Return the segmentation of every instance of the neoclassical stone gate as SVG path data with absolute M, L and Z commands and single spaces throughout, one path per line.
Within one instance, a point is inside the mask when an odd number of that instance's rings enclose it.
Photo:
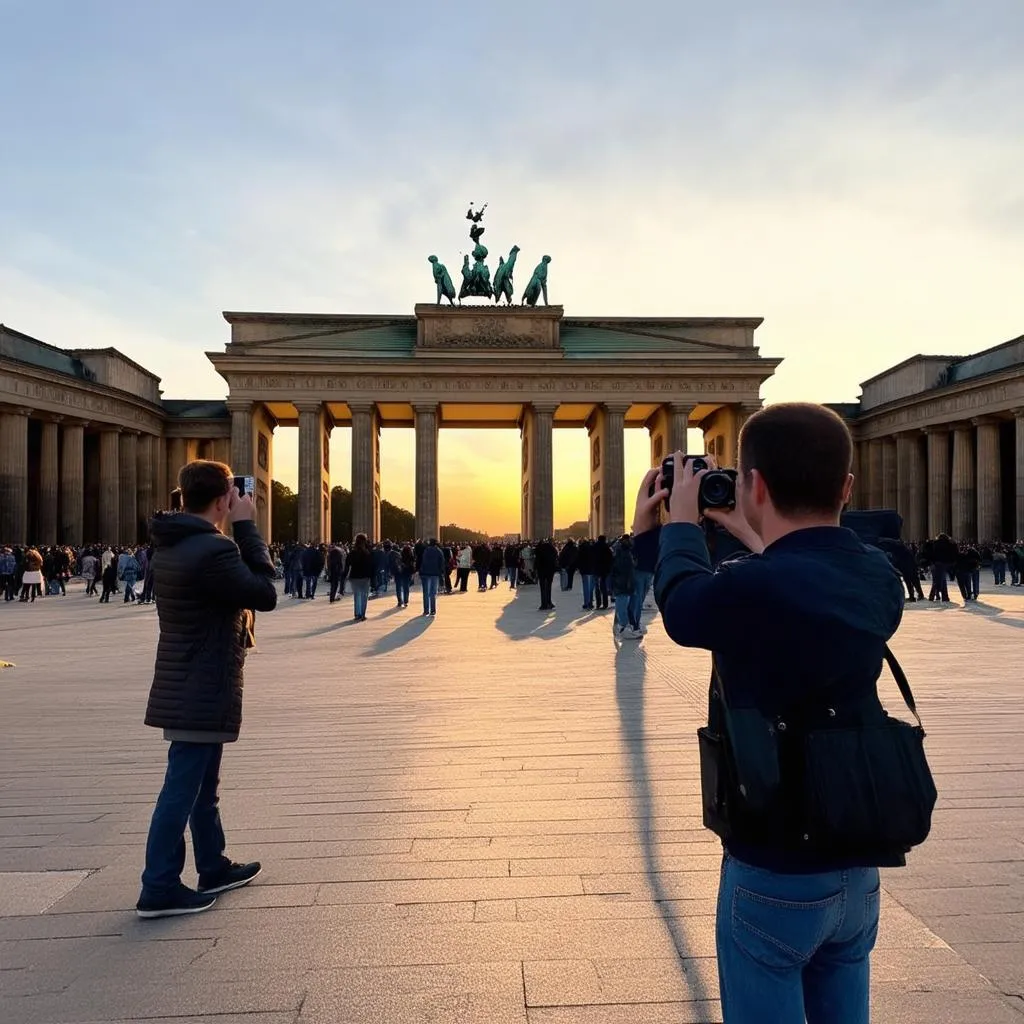
M 305 540 L 327 540 L 330 520 L 329 435 L 335 425 L 352 425 L 353 531 L 380 538 L 380 451 L 382 428 L 397 426 L 416 428 L 415 516 L 417 533 L 425 538 L 438 532 L 438 430 L 444 427 L 519 427 L 522 439 L 522 534 L 534 538 L 553 533 L 552 430 L 586 426 L 591 441 L 591 531 L 613 535 L 624 530 L 626 509 L 623 431 L 627 426 L 649 429 L 652 461 L 677 448 L 685 451 L 687 427 L 702 428 L 708 450 L 732 465 L 740 425 L 761 404 L 760 387 L 781 361 L 760 356 L 753 340 L 760 318 L 566 318 L 560 305 L 540 308 L 416 305 L 414 317 L 226 312 L 232 336 L 224 351 L 207 354 L 228 385 L 233 469 L 256 477 L 260 527 L 269 536 L 274 429 L 279 425 L 299 426 L 299 536 Z

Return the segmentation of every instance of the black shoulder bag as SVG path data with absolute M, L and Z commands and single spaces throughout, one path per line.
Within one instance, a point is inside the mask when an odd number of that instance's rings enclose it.
M 916 725 L 891 717 L 872 700 L 875 710 L 866 714 L 824 706 L 812 709 L 801 724 L 766 718 L 757 711 L 730 708 L 714 662 L 708 726 L 698 730 L 704 824 L 724 839 L 749 837 L 752 821 L 761 835 L 772 835 L 771 822 L 764 819 L 773 809 L 785 808 L 785 817 L 802 823 L 796 839 L 804 849 L 827 855 L 872 855 L 907 851 L 927 838 L 937 794 L 923 747 L 925 734 L 907 678 L 895 657 L 886 645 L 883 654 Z

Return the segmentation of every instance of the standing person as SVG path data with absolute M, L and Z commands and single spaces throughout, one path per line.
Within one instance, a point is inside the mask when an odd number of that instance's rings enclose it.
M 1007 558 L 1005 547 L 1000 544 L 995 546 L 992 555 L 993 585 L 998 586 L 1005 585 L 1006 578 Z
M 541 602 L 539 610 L 543 611 L 554 610 L 555 607 L 552 600 L 552 586 L 554 577 L 558 569 L 558 553 L 552 541 L 546 538 L 537 544 L 534 553 L 534 558 L 540 589 Z
M 86 549 L 82 557 L 80 567 L 81 575 L 86 584 L 85 595 L 95 595 L 96 589 L 96 568 L 98 564 L 98 560 L 90 549 Z
M 968 599 L 975 602 L 978 600 L 980 592 L 980 579 L 981 557 L 977 546 L 968 543 L 964 552 L 964 559 L 968 584 Z
M 611 586 L 614 593 L 614 611 L 613 628 L 616 639 L 639 639 L 642 635 L 632 617 L 632 607 L 635 583 L 635 565 L 630 537 L 623 534 L 615 548 L 610 576 Z
M 360 533 L 356 537 L 348 559 L 348 578 L 351 584 L 354 602 L 354 621 L 366 621 L 366 614 L 373 571 L 373 563 L 372 554 L 366 534 Z
M 499 543 L 495 542 L 490 549 L 489 560 L 490 589 L 497 588 L 504 561 L 503 550 Z
M 490 551 L 488 545 L 479 542 L 473 549 L 473 561 L 477 572 L 478 580 L 478 591 L 484 592 L 488 589 L 487 581 L 490 562 Z
M 609 606 L 609 576 L 611 571 L 613 556 L 611 549 L 604 535 L 600 535 L 594 547 L 594 561 L 596 606 L 598 610 L 607 610 Z
M 446 545 L 442 549 L 445 561 L 444 590 L 445 594 L 449 594 L 453 593 L 452 574 L 456 566 L 455 554 L 453 549 L 450 545 Z
M 31 594 L 31 604 L 42 592 L 43 576 L 42 572 L 43 560 L 42 556 L 36 548 L 28 547 L 24 554 L 22 581 L 22 588 L 20 598 L 20 602 L 29 602 Z
M 1008 553 L 1008 565 L 1011 575 L 1011 585 L 1018 586 L 1024 581 L 1024 540 L 1018 540 Z
M 852 441 L 843 420 L 822 406 L 786 402 L 756 412 L 740 433 L 736 508 L 706 513 L 755 553 L 713 570 L 697 504 L 701 475 L 677 453 L 672 495 L 658 486 L 650 497 L 648 486 L 661 478 L 658 470 L 649 471 L 638 494 L 634 524 L 641 564 L 656 564 L 655 593 L 668 636 L 678 645 L 712 651 L 716 683 L 711 702 L 712 716 L 733 729 L 741 711 L 745 722 L 793 722 L 796 727 L 785 743 L 794 756 L 780 761 L 764 804 L 749 803 L 738 788 L 725 780 L 727 804 L 715 802 L 725 820 L 716 831 L 727 831 L 719 891 L 716 939 L 723 1017 L 726 1024 L 805 1024 L 867 1024 L 869 1017 L 869 958 L 879 927 L 879 867 L 905 864 L 904 850 L 872 834 L 846 843 L 810 812 L 809 782 L 797 765 L 803 723 L 816 722 L 826 707 L 855 722 L 884 719 L 876 688 L 887 643 L 900 622 L 904 600 L 900 580 L 884 555 L 838 525 L 851 489 Z M 852 760 L 834 776 L 876 787 L 881 780 L 866 778 L 860 760 Z M 658 528 L 659 504 L 668 497 L 670 525 Z M 744 777 L 760 786 L 764 773 L 744 762 Z M 723 740 L 728 773 L 737 766 L 731 745 Z M 751 723 L 748 739 L 761 735 Z M 717 690 L 729 696 L 726 709 Z
M 329 603 L 334 603 L 338 598 L 338 593 L 345 575 L 345 555 L 343 549 L 336 543 L 330 546 L 327 556 L 327 563 L 329 583 Z
M 6 603 L 14 600 L 14 590 L 16 563 L 14 555 L 10 547 L 6 546 L 0 548 L 0 590 Z
M 419 571 L 423 593 L 424 616 L 436 616 L 436 600 L 439 583 L 444 571 L 444 563 L 443 554 L 436 541 L 431 539 L 423 552 L 420 564 Z
M 510 589 L 516 590 L 517 586 L 519 555 L 519 548 L 515 543 L 511 542 L 505 546 L 503 554 L 503 560 Z
M 223 745 L 237 740 L 242 719 L 243 673 L 247 635 L 248 610 L 271 611 L 277 606 L 274 565 L 254 523 L 255 509 L 250 495 L 238 495 L 229 466 L 199 459 L 184 466 L 179 474 L 183 511 L 168 515 L 158 514 L 152 524 L 159 633 L 153 681 L 144 723 L 160 730 L 169 742 L 167 773 L 151 819 L 137 913 L 143 919 L 197 913 L 211 908 L 219 893 L 246 885 L 261 872 L 260 863 L 235 864 L 225 856 L 226 841 L 217 804 Z M 198 892 L 180 882 L 185 860 L 184 830 L 190 825 L 198 880 Z
M 630 610 L 630 619 L 635 630 L 642 636 L 647 632 L 646 628 L 643 623 L 643 607 L 653 579 L 653 573 L 637 567 L 634 573 L 633 595 Z
M 956 546 L 947 534 L 941 532 L 927 547 L 927 553 L 931 558 L 932 582 L 929 597 L 929 601 L 949 602 L 947 580 L 953 573 L 957 556 Z
M 563 546 L 559 554 L 559 568 L 564 575 L 565 591 L 572 591 L 574 578 L 578 565 L 578 548 L 575 540 L 569 538 Z
M 311 543 L 302 554 L 302 570 L 305 587 L 305 599 L 314 600 L 319 578 L 323 571 L 325 562 L 324 552 L 320 546 Z
M 583 597 L 582 610 L 593 610 L 594 590 L 594 547 L 590 539 L 585 538 L 579 542 L 577 550 L 577 567 L 580 574 Z
M 99 599 L 100 603 L 109 603 L 110 595 L 116 591 L 117 573 L 117 562 L 111 561 L 102 571 L 102 591 Z
M 398 554 L 398 563 L 395 575 L 398 598 L 398 607 L 408 608 L 411 587 L 416 568 L 415 552 L 412 544 L 406 543 Z
M 471 547 L 465 542 L 458 553 L 457 568 L 457 578 L 460 593 L 466 593 L 468 588 L 468 583 L 472 567 L 473 556 Z

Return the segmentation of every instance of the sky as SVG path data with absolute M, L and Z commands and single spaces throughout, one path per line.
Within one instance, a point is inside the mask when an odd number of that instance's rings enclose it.
M 757 338 L 762 353 L 786 360 L 762 392 L 765 400 L 854 401 L 861 381 L 914 353 L 968 354 L 1023 332 L 1024 173 L 1024 4 L 1017 0 L 733 0 L 728 5 L 684 0 L 525 0 L 481 8 L 400 0 L 378 5 L 341 0 L 0 0 L 0 139 L 0 322 L 59 346 L 118 348 L 162 377 L 165 397 L 222 397 L 225 386 L 203 355 L 228 340 L 222 309 L 403 314 L 433 295 L 428 253 L 457 268 L 466 243 L 464 213 L 469 200 L 490 203 L 485 222 L 493 252 L 520 244 L 526 264 L 550 252 L 549 291 L 570 315 L 764 316 Z M 519 440 L 514 431 L 441 432 L 441 518 L 496 532 L 518 529 Z M 556 526 L 587 517 L 586 440 L 583 430 L 555 432 Z M 386 431 L 382 457 L 383 497 L 412 508 L 413 434 Z M 296 431 L 279 430 L 275 445 L 277 476 L 295 484 Z M 648 461 L 644 432 L 627 431 L 627 494 Z M 331 439 L 337 482 L 349 483 L 347 429 Z

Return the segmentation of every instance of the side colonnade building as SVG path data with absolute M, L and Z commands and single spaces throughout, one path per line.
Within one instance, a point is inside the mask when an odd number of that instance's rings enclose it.
M 1022 336 L 969 357 L 915 356 L 864 382 L 859 403 L 832 406 L 848 421 L 855 441 L 855 475 L 857 479 L 852 505 L 857 508 L 896 508 L 903 519 L 903 539 L 915 543 L 944 533 L 956 539 L 989 543 L 1024 539 L 1024 340 Z

